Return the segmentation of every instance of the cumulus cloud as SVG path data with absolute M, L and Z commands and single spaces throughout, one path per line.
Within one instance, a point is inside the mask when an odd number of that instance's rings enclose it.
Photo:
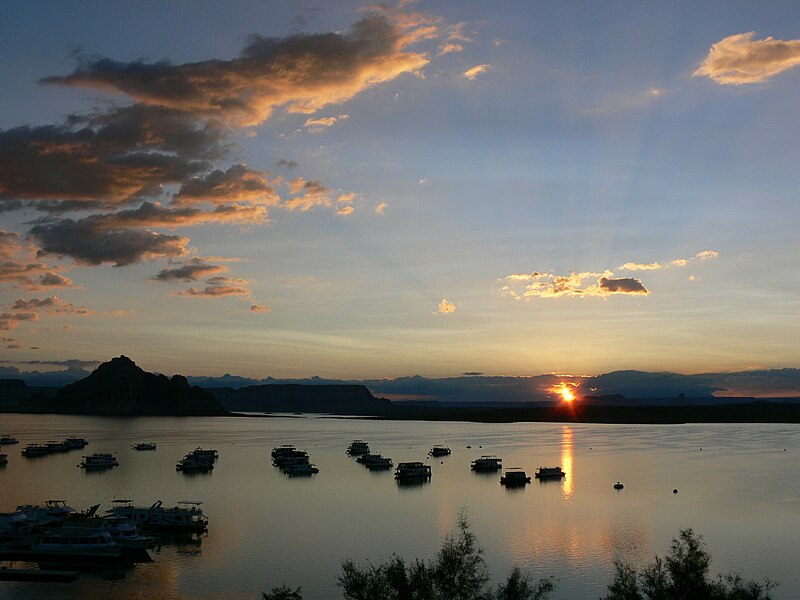
M 729 36 L 712 45 L 705 59 L 693 73 L 695 77 L 706 76 L 722 85 L 739 85 L 763 82 L 782 72 L 800 64 L 800 39 L 792 40 L 779 40 L 769 37 L 760 40 L 754 39 L 755 32 L 748 32 Z
M 438 305 L 438 313 L 443 314 L 450 314 L 455 312 L 457 308 L 455 304 L 449 301 L 445 298 L 442 298 L 441 302 Z
M 323 185 L 319 180 L 309 180 L 299 177 L 292 181 L 290 185 L 290 193 L 296 196 L 283 202 L 281 206 L 289 210 L 294 211 L 306 212 L 318 206 L 330 206 L 332 202 L 330 196 L 331 190 Z
M 347 101 L 366 88 L 392 80 L 403 74 L 419 72 L 429 61 L 426 54 L 406 50 L 412 43 L 440 35 L 436 24 L 420 15 L 385 9 L 381 12 L 373 12 L 360 20 L 346 33 L 298 34 L 283 39 L 253 35 L 239 57 L 229 60 L 211 60 L 174 65 L 167 61 L 148 63 L 143 61 L 121 62 L 108 59 L 86 60 L 72 73 L 65 76 L 44 78 L 43 82 L 121 92 L 146 105 L 165 107 L 218 118 L 241 125 L 256 125 L 267 119 L 276 108 L 285 107 L 289 112 L 313 113 L 327 105 Z
M 188 282 L 216 275 L 222 272 L 227 271 L 227 267 L 208 263 L 205 259 L 196 257 L 179 266 L 167 268 L 160 271 L 157 275 L 152 278 L 153 280 L 169 282 L 170 281 L 181 281 Z
M 203 290 L 193 287 L 178 293 L 181 296 L 196 297 L 215 298 L 231 296 L 240 296 L 251 297 L 251 291 L 246 286 L 247 280 L 219 276 L 210 278 L 206 281 L 207 285 Z
M 245 203 L 272 206 L 278 204 L 280 199 L 269 180 L 269 172 L 251 169 L 242 164 L 232 165 L 227 171 L 216 170 L 203 177 L 195 177 L 183 183 L 179 191 L 173 198 L 173 203 L 178 206 L 182 206 L 192 203 L 209 203 L 217 205 L 225 203 Z
M 67 277 L 58 273 L 58 269 L 43 263 L 35 259 L 36 250 L 33 246 L 23 243 L 19 234 L 0 229 L 0 282 L 32 291 L 48 288 L 59 287 L 72 287 L 72 281 Z
M 70 256 L 77 264 L 96 265 L 110 263 L 118 267 L 149 259 L 186 255 L 189 238 L 177 235 L 167 235 L 140 229 L 110 229 L 104 226 L 103 214 L 77 221 L 66 219 L 33 227 L 29 233 L 40 245 L 42 253 L 61 257 Z
M 650 293 L 640 280 L 631 278 L 613 278 L 612 271 L 606 271 L 602 273 L 588 272 L 573 272 L 568 275 L 561 275 L 535 272 L 528 274 L 513 274 L 506 277 L 507 284 L 500 289 L 502 293 L 517 300 L 528 300 L 535 298 L 588 297 L 595 296 L 606 297 L 613 294 L 623 294 L 646 295 Z
M 342 206 L 337 209 L 336 214 L 342 216 L 346 216 L 350 215 L 355 211 L 354 207 L 350 206 Z
M 463 75 L 466 79 L 470 80 L 474 80 L 480 75 L 484 73 L 492 66 L 488 64 L 481 64 L 473 67 L 464 72 Z
M 382 216 L 389 204 L 385 202 L 381 202 L 375 206 L 375 211 L 376 215 Z
M 700 252 L 696 254 L 696 258 L 702 261 L 716 258 L 719 256 L 719 252 L 711 250 L 706 250 Z

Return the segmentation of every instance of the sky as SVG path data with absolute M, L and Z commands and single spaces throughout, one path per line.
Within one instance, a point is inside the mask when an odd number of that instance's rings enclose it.
M 344 1 L 121 1 L 39 2 L 7 1 L 0 26 L 0 345 L 3 364 L 22 368 L 106 360 L 123 353 L 147 370 L 189 374 L 361 379 L 407 376 L 596 374 L 623 369 L 701 373 L 800 366 L 800 210 L 798 206 L 800 139 L 800 4 L 793 2 L 405 2 L 381 5 Z

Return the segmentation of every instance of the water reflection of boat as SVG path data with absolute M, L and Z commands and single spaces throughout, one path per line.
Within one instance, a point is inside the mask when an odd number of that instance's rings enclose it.
M 472 461 L 471 465 L 471 469 L 477 471 L 496 471 L 502 469 L 502 459 L 491 455 L 484 455 L 479 458 Z
M 535 477 L 539 479 L 560 479 L 566 475 L 562 470 L 560 466 L 556 467 L 539 467 L 535 473 Z
M 505 474 L 500 479 L 500 484 L 508 486 L 518 486 L 527 484 L 531 482 L 531 477 L 526 475 L 526 472 L 520 468 L 516 467 L 513 467 L 506 470 Z

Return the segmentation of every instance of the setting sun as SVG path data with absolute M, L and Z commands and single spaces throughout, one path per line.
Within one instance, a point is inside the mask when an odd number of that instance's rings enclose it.
M 560 396 L 563 402 L 570 403 L 574 401 L 576 397 L 573 391 L 574 384 L 571 384 L 567 382 L 562 382 L 550 388 L 549 391 L 550 391 Z

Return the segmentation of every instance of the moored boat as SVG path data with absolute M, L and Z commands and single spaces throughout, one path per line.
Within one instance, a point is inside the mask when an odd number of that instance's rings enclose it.
M 384 457 L 380 454 L 365 454 L 367 455 L 362 455 L 357 458 L 357 462 L 361 463 L 370 470 L 387 469 L 392 468 L 392 462 L 390 458 Z
M 281 467 L 282 473 L 293 476 L 298 475 L 310 475 L 318 473 L 319 469 L 315 465 L 307 463 L 303 463 L 301 464 L 288 464 Z
M 0 453 L 0 466 L 3 466 L 7 464 L 8 463 L 8 459 L 7 454 L 4 454 Z
M 348 447 L 346 453 L 352 456 L 356 456 L 370 453 L 369 444 L 361 440 L 353 440 Z
M 195 501 L 180 501 L 177 506 L 170 508 L 165 508 L 162 501 L 158 500 L 149 507 L 134 507 L 131 500 L 113 500 L 114 507 L 105 512 L 128 519 L 140 528 L 151 529 L 158 529 L 201 532 L 207 529 L 208 521 L 200 507 L 203 502 Z
M 156 450 L 158 446 L 154 443 L 138 443 L 131 446 L 132 449 L 139 451 L 143 451 Z
M 70 516 L 76 513 L 75 509 L 67 505 L 65 500 L 51 499 L 45 501 L 44 505 L 20 505 L 16 507 L 16 512 L 24 514 L 30 521 L 33 526 L 38 527 L 44 527 L 65 522 Z
M 194 453 L 188 454 L 176 464 L 176 470 L 186 472 L 205 472 L 213 470 L 214 466 L 213 459 L 207 457 L 202 455 L 198 455 Z
M 395 478 L 399 480 L 408 479 L 425 479 L 431 477 L 431 469 L 430 465 L 426 465 L 421 462 L 414 461 L 412 462 L 404 462 L 398 463 L 395 473 Z
M 77 437 L 71 437 L 65 439 L 62 443 L 69 449 L 82 449 L 90 443 L 83 438 Z
M 471 462 L 471 469 L 477 471 L 494 471 L 502 469 L 502 459 L 492 455 L 484 455 L 476 459 Z
M 271 457 L 274 458 L 282 456 L 290 455 L 297 450 L 295 446 L 287 444 L 282 446 L 274 447 L 271 452 Z
M 37 457 L 44 456 L 50 453 L 50 449 L 46 444 L 42 444 L 32 443 L 34 444 L 29 444 L 21 451 L 21 455 L 27 457 Z
M 15 437 L 9 436 L 3 436 L 1 437 L 0 438 L 0 445 L 6 445 L 15 444 L 19 443 L 17 439 Z
M 527 475 L 525 471 L 518 467 L 511 467 L 506 470 L 504 475 L 500 479 L 501 485 L 511 486 L 524 485 L 531 482 L 531 477 Z
M 85 469 L 101 469 L 115 467 L 119 464 L 115 456 L 110 453 L 95 453 L 95 454 L 83 456 L 83 461 L 78 466 Z
M 59 529 L 46 532 L 39 541 L 31 545 L 31 551 L 39 555 L 47 556 L 48 558 L 73 559 L 92 557 L 117 557 L 121 555 L 122 546 L 114 542 L 110 534 L 102 529 L 74 527 L 65 527 Z
M 438 457 L 447 456 L 451 454 L 450 448 L 442 445 L 435 445 L 429 452 L 429 456 Z
M 567 475 L 562 470 L 560 466 L 555 467 L 539 467 L 535 473 L 535 477 L 539 479 L 559 479 Z

